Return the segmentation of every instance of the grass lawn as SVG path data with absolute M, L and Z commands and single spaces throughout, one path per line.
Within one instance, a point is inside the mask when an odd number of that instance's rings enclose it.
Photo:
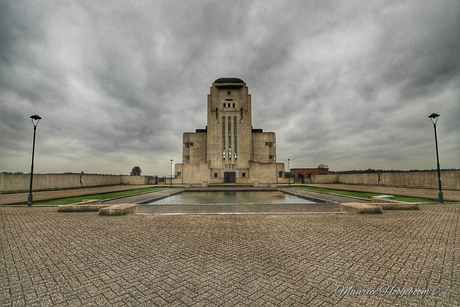
M 373 196 L 381 195 L 381 193 L 362 192 L 331 189 L 318 187 L 305 186 L 295 187 L 299 188 L 313 191 L 322 193 L 326 193 L 347 196 L 356 197 L 368 199 L 372 199 Z M 425 202 L 429 203 L 434 201 L 433 200 L 421 198 L 394 195 L 392 200 L 408 202 Z
M 105 200 L 109 199 L 125 197 L 147 193 L 158 191 L 166 188 L 163 187 L 151 187 L 147 188 L 143 188 L 131 190 L 98 194 L 80 196 L 64 198 L 37 202 L 34 203 L 34 206 L 44 206 L 44 205 L 48 206 L 53 205 L 51 206 L 63 205 L 81 202 L 81 201 L 89 199 L 96 199 Z

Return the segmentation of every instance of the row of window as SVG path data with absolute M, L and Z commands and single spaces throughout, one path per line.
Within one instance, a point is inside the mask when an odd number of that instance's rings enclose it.
M 226 108 L 226 107 L 230 108 L 231 107 L 235 108 L 235 103 L 223 103 L 223 107 Z
M 193 146 L 193 142 L 184 142 L 183 145 L 184 148 L 191 148 L 189 147 Z
M 190 162 L 190 156 L 188 155 L 184 155 L 183 157 L 183 161 L 186 162 Z M 269 160 L 273 160 L 276 161 L 276 156 L 274 155 L 269 155 Z M 225 160 L 225 152 L 223 156 L 224 158 Z M 235 156 L 235 161 L 236 159 L 236 154 Z M 231 161 L 231 158 L 230 159 Z
M 237 118 L 235 115 L 233 118 L 233 141 L 232 138 L 232 117 L 230 116 L 227 117 L 223 116 L 222 119 L 222 159 L 225 160 L 228 156 L 228 160 L 237 159 Z M 227 124 L 226 122 L 227 119 Z
M 246 177 L 246 173 L 244 172 L 242 172 L 241 175 L 241 177 L 244 177 L 242 178 Z M 217 178 L 218 178 L 218 173 L 214 173 L 214 177 Z
M 265 145 L 269 147 L 274 147 L 272 148 L 276 147 L 276 143 L 274 142 L 265 142 Z
M 279 178 L 282 178 L 283 176 L 283 172 L 281 171 L 279 171 Z M 242 178 L 245 178 L 246 176 L 246 172 L 242 172 L 241 175 Z M 181 172 L 177 172 L 177 178 L 181 178 Z M 218 178 L 218 173 L 215 172 L 214 174 L 214 178 Z

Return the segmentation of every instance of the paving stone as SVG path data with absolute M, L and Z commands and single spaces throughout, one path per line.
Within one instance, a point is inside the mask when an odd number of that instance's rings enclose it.
M 175 216 L 153 215 L 130 215 L 108 218 L 90 212 L 59 214 L 55 208 L 23 207 L 0 207 L 0 306 L 7 306 L 217 306 L 418 306 L 422 305 L 453 306 L 459 305 L 460 269 L 460 204 L 419 205 L 420 210 L 388 211 L 380 215 L 319 214 L 247 215 L 195 215 Z M 412 295 L 337 295 L 336 290 L 339 286 L 376 290 L 386 286 L 407 290 L 411 288 L 432 291 L 439 286 L 442 291 L 437 295 L 416 296 Z

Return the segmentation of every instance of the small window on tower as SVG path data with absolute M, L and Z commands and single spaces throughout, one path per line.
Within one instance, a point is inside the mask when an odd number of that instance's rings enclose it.
M 235 107 L 235 103 L 233 103 L 232 107 L 233 105 L 233 109 Z
M 244 176 L 246 175 L 244 171 L 242 174 L 242 177 L 246 177 Z
M 231 95 L 231 91 L 227 91 L 227 95 Z
M 214 173 L 214 177 L 217 178 L 218 177 L 218 173 Z

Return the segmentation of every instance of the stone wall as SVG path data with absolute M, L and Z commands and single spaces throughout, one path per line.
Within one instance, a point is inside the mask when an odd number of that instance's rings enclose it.
M 267 143 L 274 144 L 276 143 L 276 136 L 274 132 L 253 132 L 253 158 L 252 156 L 253 161 L 257 161 L 261 163 L 273 163 L 276 159 L 276 145 L 269 146 Z M 271 155 L 272 159 L 269 159 Z
M 402 187 L 419 188 L 427 188 L 438 189 L 438 180 L 437 171 L 426 171 L 424 172 L 397 172 L 369 173 L 347 174 L 340 174 L 340 173 L 324 175 L 312 175 L 310 183 L 316 183 L 320 184 L 331 183 L 352 184 L 363 185 L 376 185 Z M 442 188 L 448 190 L 460 190 L 460 173 L 459 169 L 454 171 L 441 171 Z M 307 178 L 304 183 L 309 183 Z M 296 177 L 296 182 L 300 181 Z
M 72 188 L 113 185 L 126 184 L 147 184 L 149 176 L 136 176 L 114 175 L 78 174 L 34 174 L 33 181 L 33 190 L 67 189 Z M 30 183 L 30 174 L 0 174 L 0 192 L 28 191 Z

